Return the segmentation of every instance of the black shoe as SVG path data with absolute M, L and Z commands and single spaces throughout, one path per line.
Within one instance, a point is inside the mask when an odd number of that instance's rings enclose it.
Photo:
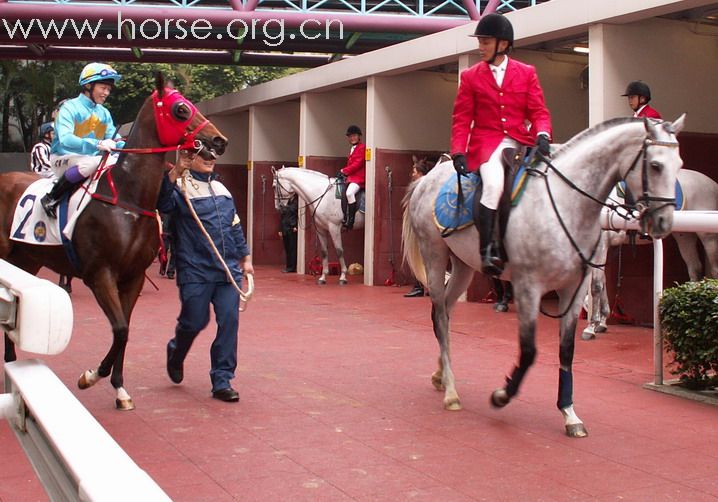
M 175 272 L 173 271 L 168 271 L 166 275 L 167 278 L 170 279 L 174 279 L 175 275 Z
M 47 194 L 41 198 L 41 204 L 46 214 L 50 217 L 54 219 L 56 218 L 56 208 L 59 203 L 59 200 L 55 200 L 51 198 L 49 194 Z
M 183 380 L 183 369 L 182 365 L 175 367 L 171 365 L 170 361 L 172 353 L 172 350 L 168 343 L 167 348 L 167 359 L 166 366 L 168 375 L 171 381 L 176 384 L 180 384 Z
M 424 294 L 424 289 L 422 288 L 416 288 L 416 287 L 403 296 L 409 298 L 414 297 L 422 297 Z
M 282 273 L 296 273 L 296 269 L 294 268 L 286 268 L 282 270 Z
M 226 402 L 238 402 L 240 398 L 238 392 L 233 389 L 233 388 L 229 387 L 224 389 L 219 390 L 212 393 L 212 398 L 220 400 Z

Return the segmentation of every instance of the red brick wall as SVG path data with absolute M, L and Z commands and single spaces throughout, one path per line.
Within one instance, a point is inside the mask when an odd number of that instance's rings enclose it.
M 253 162 L 253 190 L 254 196 L 252 209 L 253 213 L 253 263 L 267 265 L 275 265 L 284 269 L 285 263 L 285 257 L 283 243 L 278 234 L 280 217 L 274 206 L 274 193 L 272 187 L 272 166 L 279 167 L 283 165 L 295 165 L 296 162 L 279 161 Z M 265 192 L 262 194 L 262 176 L 264 176 L 264 182 Z

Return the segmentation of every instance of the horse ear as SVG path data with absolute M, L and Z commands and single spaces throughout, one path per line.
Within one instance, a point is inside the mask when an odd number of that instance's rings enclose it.
M 276 174 L 277 171 L 274 165 L 271 166 L 271 171 L 273 175 Z
M 678 135 L 682 130 L 685 124 L 685 121 L 686 113 L 684 113 L 670 124 L 670 130 L 674 135 Z
M 155 87 L 158 93 L 158 97 L 162 98 L 164 89 L 165 87 L 164 77 L 162 73 L 162 72 L 157 71 L 155 75 Z
M 416 155 L 412 155 L 412 161 L 415 165 L 418 161 L 418 157 L 417 159 Z
M 646 117 L 643 117 L 644 125 L 646 130 L 651 138 L 656 138 L 657 136 L 657 130 L 653 121 Z

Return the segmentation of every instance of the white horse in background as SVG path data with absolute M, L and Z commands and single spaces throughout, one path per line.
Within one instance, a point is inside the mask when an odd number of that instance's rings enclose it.
M 523 379 L 536 357 L 536 326 L 542 295 L 554 290 L 559 294 L 558 310 L 561 314 L 557 406 L 562 413 L 566 433 L 572 437 L 584 437 L 588 433 L 573 408 L 572 362 L 574 353 L 576 323 L 588 282 L 588 270 L 595 261 L 595 251 L 601 232 L 599 218 L 602 205 L 617 182 L 623 180 L 644 208 L 640 216 L 645 231 L 654 238 L 661 238 L 670 232 L 673 221 L 676 176 L 682 165 L 676 136 L 683 126 L 684 116 L 672 123 L 630 118 L 614 119 L 582 132 L 557 150 L 550 162 L 540 162 L 529 170 L 530 176 L 520 201 L 510 214 L 504 242 L 508 258 L 506 280 L 510 274 L 518 316 L 520 354 L 518 362 L 502 387 L 493 392 L 490 401 L 496 407 L 505 407 L 517 393 Z M 406 195 L 403 228 L 404 256 L 415 276 L 429 289 L 432 305 L 431 317 L 435 336 L 440 346 L 439 364 L 431 379 L 435 389 L 444 391 L 444 408 L 452 410 L 461 408 L 451 364 L 449 336 L 449 314 L 460 296 L 467 288 L 480 264 L 478 233 L 473 224 L 444 238 L 434 222 L 434 205 L 441 187 L 456 174 L 450 160 L 439 164 L 425 176 L 410 185 Z M 445 284 L 445 271 L 450 260 L 452 273 Z
M 315 226 L 321 247 L 322 273 L 316 282 L 321 285 L 325 284 L 329 271 L 328 248 L 328 237 L 332 239 L 340 265 L 340 274 L 339 283 L 343 285 L 347 284 L 347 268 L 342 243 L 342 227 L 343 213 L 340 200 L 335 196 L 336 178 L 330 177 L 320 172 L 302 168 L 288 167 L 277 169 L 272 168 L 275 200 L 275 208 L 286 205 L 295 193 L 305 204 L 304 208 L 308 209 L 311 220 Z M 364 212 L 357 211 L 353 229 L 363 229 L 365 218 Z
M 687 267 L 690 281 L 698 281 L 705 277 L 718 278 L 718 233 L 701 233 L 675 232 L 671 234 L 677 242 L 680 254 Z M 687 169 L 681 169 L 677 177 L 682 187 L 684 200 L 683 210 L 718 211 L 718 183 L 702 173 Z M 582 337 L 586 341 L 595 338 L 595 334 L 607 331 L 606 322 L 610 313 L 610 306 L 606 288 L 605 268 L 592 270 L 591 284 L 587 301 L 589 325 L 583 330 Z M 595 261 L 605 263 L 609 247 L 622 245 L 628 243 L 628 237 L 625 231 L 604 231 Z M 624 199 L 616 194 L 615 188 L 609 197 L 609 203 L 624 204 Z M 698 249 L 698 240 L 702 243 L 705 254 L 706 261 L 705 268 Z M 650 244 L 651 240 L 636 238 L 635 244 Z

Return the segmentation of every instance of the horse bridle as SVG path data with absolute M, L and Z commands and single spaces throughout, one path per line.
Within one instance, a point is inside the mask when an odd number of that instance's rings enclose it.
M 548 195 L 555 213 L 562 228 L 569 241 L 581 260 L 584 279 L 589 268 L 604 268 L 606 263 L 598 264 L 591 261 L 595 255 L 602 237 L 600 232 L 590 255 L 587 259 L 567 228 L 561 216 L 550 188 L 548 177 L 548 169 L 553 170 L 570 188 L 600 205 L 615 211 L 620 205 L 616 204 L 608 204 L 604 201 L 598 199 L 579 187 L 554 166 L 549 159 L 534 148 L 533 157 L 544 163 L 547 168 L 543 171 L 534 166 L 527 167 L 527 172 L 531 174 L 538 174 L 544 178 Z M 632 204 L 635 209 L 642 203 L 646 204 L 639 210 L 639 217 L 642 227 L 644 226 L 644 216 L 649 215 L 668 205 L 675 205 L 675 197 L 657 197 L 651 196 L 649 190 L 647 151 L 648 146 L 679 147 L 678 141 L 662 141 L 653 139 L 647 135 L 643 142 L 642 146 L 629 168 L 621 179 L 626 185 L 626 207 L 632 202 L 626 179 L 641 159 L 642 196 Z M 555 315 L 549 314 L 540 309 L 544 315 L 554 318 L 561 318 L 565 316 L 573 304 L 584 280 L 580 280 L 571 300 L 562 314 Z M 660 207 L 649 209 L 650 202 L 665 202 Z M 627 219 L 629 217 L 618 213 L 622 217 Z

